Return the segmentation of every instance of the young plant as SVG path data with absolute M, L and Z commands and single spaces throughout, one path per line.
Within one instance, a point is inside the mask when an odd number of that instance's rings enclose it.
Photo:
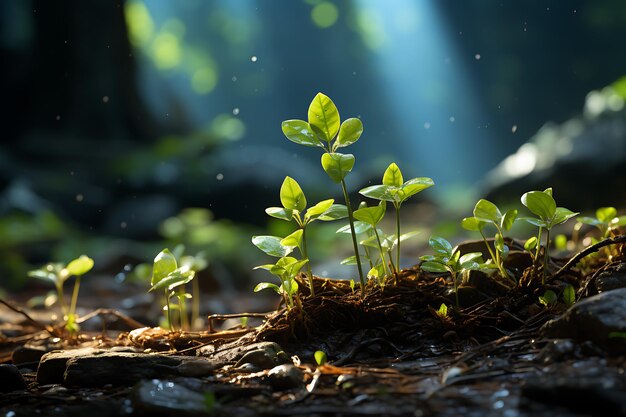
M 386 202 L 382 200 L 378 206 L 360 208 L 353 213 L 355 218 L 371 227 L 375 236 L 381 259 L 381 264 L 375 265 L 368 274 L 368 276 L 373 274 L 377 277 L 381 278 L 391 273 L 385 257 L 385 250 L 383 247 L 377 227 L 378 223 L 383 219 L 386 211 Z M 382 270 L 382 275 L 378 272 Z
M 476 204 L 473 211 L 474 216 L 462 219 L 462 227 L 467 230 L 479 232 L 488 250 L 494 264 L 503 278 L 508 280 L 515 284 L 515 280 L 509 273 L 504 266 L 504 261 L 508 255 L 509 249 L 504 242 L 504 236 L 503 232 L 510 230 L 517 217 L 518 211 L 514 209 L 508 211 L 503 215 L 497 206 L 493 203 L 484 199 L 480 199 Z M 496 231 L 494 242 L 495 253 L 491 248 L 483 231 L 487 225 L 491 225 L 495 227 Z
M 546 307 L 549 307 L 557 303 L 558 298 L 555 292 L 551 290 L 546 290 L 543 295 L 538 298 L 539 302 Z
M 297 182 L 292 178 L 287 176 L 283 182 L 280 191 L 280 198 L 282 207 L 270 207 L 265 210 L 269 216 L 286 221 L 294 221 L 300 229 L 282 240 L 280 243 L 286 246 L 298 247 L 303 259 L 309 259 L 307 251 L 306 229 L 307 225 L 317 220 L 328 221 L 347 217 L 347 209 L 344 205 L 334 204 L 334 199 L 330 199 L 324 200 L 311 207 L 306 209 L 307 201 L 305 195 Z M 315 295 L 313 280 L 313 276 L 310 263 L 307 263 L 307 276 L 310 288 L 311 296 Z
M 536 248 L 534 257 L 535 261 L 535 271 L 537 270 L 542 233 L 544 229 L 546 234 L 542 280 L 542 285 L 545 285 L 549 256 L 550 236 L 550 232 L 553 227 L 563 223 L 578 214 L 568 209 L 561 207 L 557 207 L 554 199 L 552 195 L 552 187 L 542 191 L 532 191 L 525 193 L 521 198 L 521 202 L 538 218 L 525 217 L 521 219 L 538 227 L 537 239 L 530 239 L 526 242 L 525 247 L 529 252 Z
M 53 282 L 57 291 L 57 297 L 66 323 L 65 328 L 72 334 L 79 332 L 79 327 L 76 321 L 76 309 L 81 278 L 86 273 L 92 269 L 94 261 L 86 255 L 81 255 L 80 257 L 73 260 L 65 266 L 61 263 L 51 263 L 37 270 L 30 271 L 28 275 L 35 278 L 48 280 Z M 65 301 L 63 289 L 64 282 L 72 276 L 76 276 L 76 279 L 69 308 Z
M 308 263 L 308 259 L 300 260 L 287 256 L 283 256 L 274 264 L 267 264 L 258 266 L 253 269 L 264 269 L 268 271 L 273 275 L 277 276 L 281 282 L 280 286 L 267 282 L 259 283 L 254 289 L 254 293 L 265 289 L 271 289 L 283 297 L 288 309 L 295 307 L 294 297 L 297 293 L 298 285 L 295 279 L 303 266 Z
M 182 304 L 184 304 L 184 299 L 189 298 L 190 294 L 177 294 L 174 289 L 187 283 L 193 280 L 195 275 L 195 271 L 191 269 L 189 264 L 181 265 L 179 268 L 175 255 L 166 248 L 157 255 L 154 260 L 150 292 L 160 290 L 164 290 L 165 301 L 165 305 L 162 309 L 166 311 L 169 330 L 173 330 L 172 318 L 171 313 L 172 307 L 170 303 L 170 297 L 177 296 L 179 300 L 180 326 L 184 328 Z
M 596 218 L 591 217 L 581 216 L 577 218 L 577 221 L 582 224 L 590 225 L 596 227 L 601 233 L 601 238 L 605 239 L 609 237 L 614 229 L 626 225 L 626 215 L 620 216 L 617 215 L 617 210 L 613 207 L 601 207 L 595 211 Z
M 442 237 L 431 236 L 429 240 L 429 245 L 434 252 L 434 255 L 426 255 L 419 258 L 423 263 L 419 266 L 424 270 L 435 273 L 450 273 L 454 287 L 456 306 L 460 307 L 458 292 L 459 278 L 465 271 L 481 269 L 482 260 L 480 252 L 472 252 L 461 256 L 459 250 L 453 249 L 452 244 Z
M 378 200 L 391 202 L 394 205 L 396 217 L 396 242 L 397 247 L 396 258 L 396 267 L 400 270 L 400 244 L 401 240 L 400 223 L 400 208 L 402 204 L 411 197 L 421 191 L 434 185 L 433 179 L 424 177 L 414 178 L 405 182 L 401 170 L 395 163 L 391 163 L 384 173 L 382 180 L 382 184 L 367 187 L 360 190 L 359 193 L 367 197 Z
M 321 147 L 324 151 L 321 160 L 322 167 L 329 177 L 336 183 L 340 183 L 344 195 L 351 232 L 357 267 L 362 288 L 366 287 L 365 283 L 357 241 L 351 204 L 348 194 L 345 178 L 352 170 L 356 161 L 352 154 L 345 154 L 337 152 L 338 148 L 346 147 L 356 142 L 360 137 L 363 131 L 362 122 L 357 118 L 350 118 L 340 123 L 339 112 L 331 99 L 322 93 L 317 93 L 310 105 L 308 111 L 308 121 L 298 120 L 287 120 L 282 123 L 282 130 L 287 139 L 298 144 L 311 147 Z

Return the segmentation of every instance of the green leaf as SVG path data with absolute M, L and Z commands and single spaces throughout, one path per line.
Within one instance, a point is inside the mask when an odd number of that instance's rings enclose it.
M 614 218 L 610 223 L 611 227 L 617 227 L 626 225 L 626 216 L 621 216 Z
M 402 202 L 425 189 L 434 186 L 434 182 L 431 178 L 423 177 L 414 178 L 405 182 L 401 187 L 400 191 L 401 201 Z
M 448 270 L 445 266 L 444 264 L 438 262 L 432 261 L 426 261 L 426 262 L 421 263 L 420 268 L 428 272 L 435 273 L 443 273 L 448 272 Z
M 504 215 L 501 220 L 500 227 L 505 231 L 506 231 L 510 230 L 514 223 L 516 219 L 518 214 L 518 210 L 516 209 L 512 209 L 507 211 Z
M 178 286 L 183 285 L 191 281 L 195 277 L 195 272 L 191 270 L 183 270 L 181 268 L 171 273 L 166 277 L 162 279 L 151 287 L 149 291 L 150 292 L 157 290 L 166 289 L 169 291 Z
M 437 236 L 431 236 L 429 239 L 429 246 L 437 253 L 445 255 L 451 258 L 452 252 L 452 245 L 445 238 Z
M 564 289 L 563 295 L 563 299 L 566 305 L 570 306 L 574 304 L 575 302 L 576 294 L 574 289 L 572 285 L 568 284 Z
M 617 215 L 617 210 L 613 207 L 602 207 L 596 210 L 596 216 L 598 220 L 604 223 L 608 223 L 614 219 Z
M 319 366 L 325 365 L 327 362 L 327 356 L 325 352 L 323 351 L 319 351 L 319 350 L 314 353 L 314 357 L 317 364 Z
M 308 259 L 304 259 L 289 264 L 289 265 L 285 266 L 285 270 L 286 270 L 289 277 L 294 277 L 300 272 L 301 268 L 309 262 L 309 260 Z
M 305 217 L 305 221 L 317 219 L 321 215 L 326 213 L 333 205 L 335 199 L 327 199 L 329 200 L 324 200 L 309 208 L 306 212 Z
M 323 143 L 318 138 L 316 134 L 308 123 L 302 120 L 288 120 L 283 122 L 282 123 L 282 130 L 287 139 L 295 143 L 306 146 L 315 147 L 324 147 Z
M 537 246 L 538 240 L 536 236 L 534 236 L 530 238 L 524 243 L 524 248 L 525 250 L 530 252 L 531 251 Z
M 545 221 L 541 219 L 528 217 L 520 217 L 518 220 L 527 222 L 528 223 L 535 226 L 540 227 L 549 227 L 549 224 Z
M 66 268 L 68 275 L 81 276 L 91 270 L 94 264 L 94 260 L 85 255 L 82 255 L 78 258 L 73 260 L 68 264 Z
M 341 204 L 332 204 L 332 206 L 320 216 L 319 215 L 318 220 L 323 221 L 332 221 L 342 219 L 348 217 L 348 213 L 346 205 Z
M 391 191 L 394 187 L 387 185 L 374 185 L 362 189 L 358 192 L 362 195 L 373 199 L 393 202 L 394 200 Z
M 280 243 L 283 247 L 289 247 L 291 248 L 296 247 L 301 248 L 302 246 L 302 241 L 303 231 L 302 229 L 298 229 L 292 233 L 281 240 Z
M 598 226 L 603 224 L 605 223 L 595 218 L 587 217 L 585 216 L 581 216 L 577 218 L 577 221 L 581 223 L 590 225 L 594 226 Z
M 178 268 L 176 260 L 173 254 L 166 248 L 157 255 L 154 260 L 152 276 L 151 281 L 151 286 L 156 284 L 173 272 Z
M 254 291 L 254 292 L 258 292 L 265 289 L 271 289 L 276 292 L 276 293 L 281 294 L 281 292 L 280 288 L 276 285 L 272 283 L 264 282 L 262 282 L 255 286 Z
M 325 141 L 330 142 L 335 136 L 339 130 L 340 126 L 340 118 L 339 113 L 335 105 L 329 97 L 319 92 L 314 98 L 309 107 L 308 112 L 308 121 L 311 126 L 321 132 Z
M 378 241 L 375 235 L 372 235 L 363 240 L 362 240 L 358 243 L 361 244 L 361 245 L 378 249 Z
M 385 276 L 385 270 L 384 265 L 381 263 L 368 270 L 367 277 L 379 280 Z
M 355 254 L 351 256 L 344 259 L 339 263 L 342 265 L 356 265 L 357 263 Z M 366 258 L 365 260 L 367 260 Z
M 480 220 L 493 222 L 499 225 L 502 218 L 502 214 L 496 205 L 489 201 L 484 199 L 480 199 L 476 204 L 473 211 L 474 216 Z
M 372 226 L 367 223 L 360 221 L 356 220 L 358 221 L 354 221 L 354 226 L 356 235 L 357 234 L 361 234 L 367 232 L 367 231 L 372 229 Z M 351 233 L 350 224 L 343 226 L 336 231 L 336 233 L 347 233 L 345 234 Z
M 280 258 L 284 257 L 293 251 L 293 247 L 286 247 L 281 244 L 281 237 L 262 235 L 260 236 L 252 236 L 252 242 L 254 245 L 265 253 L 271 256 Z
M 304 194 L 301 188 L 297 182 L 291 177 L 287 176 L 283 182 L 281 186 L 280 192 L 280 196 L 281 202 L 286 209 L 298 210 L 300 212 L 304 211 L 306 207 L 306 199 Z
M 470 262 L 460 263 L 460 265 L 461 269 L 470 270 L 476 270 L 480 269 L 480 264 L 474 261 L 468 261 Z
M 279 219 L 287 221 L 291 221 L 293 218 L 293 210 L 291 209 L 286 208 L 282 207 L 268 207 L 270 208 L 266 208 L 265 212 L 270 216 Z
M 446 304 L 444 303 L 442 303 L 437 311 L 437 315 L 440 317 L 447 317 L 448 315 L 448 309 Z
M 363 125 L 360 119 L 356 118 L 349 118 L 342 123 L 339 132 L 337 139 L 335 143 L 334 148 L 346 147 L 356 142 L 360 137 L 363 131 Z
M 482 253 L 478 252 L 471 252 L 473 253 L 468 253 L 460 257 L 459 261 L 462 265 L 463 264 L 467 262 L 478 260 L 482 263 L 482 259 L 479 259 L 482 257 Z
M 522 196 L 521 201 L 528 209 L 543 220 L 548 221 L 554 217 L 556 210 L 556 204 L 554 199 L 551 195 L 551 193 L 538 191 L 532 191 L 526 193 Z
M 498 252 L 502 253 L 504 250 L 504 246 L 505 246 L 503 237 L 500 233 L 496 233 L 495 235 L 494 244 L 495 247 Z
M 553 226 L 563 223 L 579 214 L 579 213 L 572 212 L 571 210 L 561 207 L 557 207 L 555 213 L 554 217 L 550 223 L 552 227 Z
M 382 181 L 382 184 L 387 186 L 400 187 L 403 185 L 404 180 L 400 169 L 395 163 L 391 163 L 387 168 L 384 173 Z
M 292 279 L 288 279 L 290 280 L 285 280 L 280 287 L 280 288 L 288 294 L 292 295 L 297 293 L 298 287 L 298 282 Z
M 367 207 L 359 209 L 353 212 L 353 217 L 358 220 L 362 221 L 374 227 L 382 220 L 385 214 L 386 209 L 386 205 L 383 200 L 379 205 L 372 207 Z
M 485 227 L 486 223 L 482 221 L 475 217 L 467 217 L 462 220 L 461 224 L 464 229 L 471 231 L 480 231 Z
M 330 153 L 324 153 L 321 158 L 321 163 L 324 170 L 333 181 L 337 183 L 341 182 L 353 168 L 356 160 L 352 154 Z
M 544 294 L 544 295 L 539 297 L 539 302 L 545 306 L 547 307 L 557 302 L 557 295 L 551 290 L 547 290 Z

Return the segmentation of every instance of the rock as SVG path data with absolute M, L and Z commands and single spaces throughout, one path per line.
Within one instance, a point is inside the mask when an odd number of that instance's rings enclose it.
M 273 389 L 279 390 L 283 390 L 300 387 L 303 383 L 305 373 L 293 364 L 285 364 L 274 367 L 268 372 L 268 380 Z
M 197 392 L 172 381 L 167 381 L 156 379 L 146 381 L 142 381 L 134 389 L 133 407 L 139 415 L 174 415 L 179 416 L 205 414 L 211 413 L 211 406 L 207 402 L 207 398 L 205 394 Z
M 18 368 L 14 365 L 10 364 L 0 364 L 0 392 L 10 392 L 18 390 L 24 390 L 28 387 Z
M 595 287 L 598 293 L 609 291 L 621 288 L 626 288 L 626 264 L 622 263 L 613 268 L 611 268 L 601 272 L 596 278 L 595 283 Z
M 551 320 L 544 325 L 541 329 L 543 336 L 559 338 L 570 338 L 580 340 L 589 340 L 603 347 L 622 349 L 626 346 L 626 339 L 617 334 L 626 335 L 626 288 L 606 292 L 590 297 L 575 304 L 557 319 Z
M 63 375 L 65 371 L 67 363 L 71 358 L 92 354 L 103 353 L 103 350 L 92 348 L 81 348 L 83 349 L 65 350 L 57 350 L 44 354 L 41 358 L 37 371 L 37 383 L 41 385 L 54 384 L 59 384 L 63 382 Z
M 37 347 L 23 346 L 13 351 L 11 359 L 13 364 L 20 365 L 18 364 L 36 363 L 40 362 L 42 356 L 49 351 L 43 347 Z
M 269 369 L 278 365 L 290 362 L 290 358 L 277 343 L 271 342 L 259 342 L 246 345 L 234 345 L 231 349 L 225 348 L 215 354 L 208 346 L 198 350 L 198 355 L 209 357 L 213 360 L 221 362 L 236 362 L 235 367 L 239 367 L 245 363 L 249 363 L 260 369 Z

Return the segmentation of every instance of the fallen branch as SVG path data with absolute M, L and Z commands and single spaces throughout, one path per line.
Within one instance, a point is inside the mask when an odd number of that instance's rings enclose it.
M 618 236 L 612 237 L 599 242 L 586 248 L 577 254 L 573 257 L 555 273 L 552 275 L 551 279 L 555 279 L 559 277 L 572 268 L 583 258 L 591 254 L 596 252 L 603 247 L 615 244 L 626 243 L 626 235 L 620 235 Z

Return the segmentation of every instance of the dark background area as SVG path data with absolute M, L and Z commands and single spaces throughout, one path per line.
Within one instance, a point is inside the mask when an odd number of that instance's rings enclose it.
M 320 169 L 317 151 L 299 148 L 283 138 L 279 125 L 284 119 L 305 118 L 309 102 L 318 90 L 333 98 L 343 118 L 359 116 L 366 127 L 363 137 L 351 150 L 358 160 L 349 182 L 353 191 L 378 178 L 390 161 L 397 161 L 407 176 L 430 176 L 438 184 L 425 199 L 462 207 L 483 191 L 486 175 L 551 120 L 559 124 L 582 115 L 588 93 L 609 85 L 626 73 L 626 3 L 620 0 L 582 1 L 465 1 L 329 2 L 320 0 L 292 1 L 14 1 L 0 3 L 0 51 L 4 130 L 0 140 L 0 182 L 1 284 L 14 288 L 30 266 L 54 259 L 67 260 L 89 250 L 114 272 L 128 262 L 149 260 L 164 242 L 181 242 L 200 248 L 209 247 L 216 261 L 237 264 L 232 275 L 242 275 L 249 269 L 249 233 L 268 223 L 263 208 L 277 203 L 280 183 L 286 174 L 296 177 L 312 200 L 340 194 Z M 193 217 L 171 219 L 187 207 L 205 208 Z M 194 228 L 206 233 L 191 237 Z

